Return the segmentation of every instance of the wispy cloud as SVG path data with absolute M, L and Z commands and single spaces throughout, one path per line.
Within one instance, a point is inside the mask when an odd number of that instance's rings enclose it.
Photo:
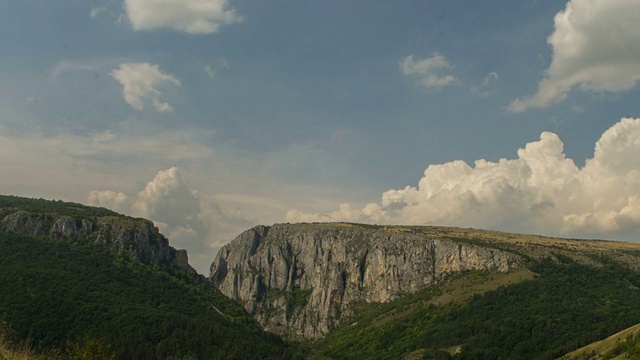
M 418 60 L 414 59 L 413 55 L 409 55 L 399 62 L 400 69 L 403 75 L 416 79 L 420 85 L 429 88 L 439 88 L 455 84 L 457 83 L 457 79 L 453 76 L 445 73 L 445 70 L 450 69 L 452 66 L 442 54 L 435 53 L 433 56 Z
M 509 107 L 511 112 L 520 112 L 534 108 L 543 108 L 564 100 L 571 89 L 578 86 L 583 90 L 597 92 L 621 92 L 633 88 L 640 78 L 640 54 L 637 50 L 640 46 L 640 29 L 637 25 L 640 6 L 640 0 L 572 0 L 567 3 L 566 8 L 555 16 L 555 29 L 548 39 L 548 43 L 552 47 L 553 55 L 551 63 L 538 87 L 538 91 L 532 96 L 514 99 Z
M 150 101 L 154 108 L 160 112 L 169 112 L 174 110 L 169 103 L 160 100 L 161 94 L 159 87 L 166 85 L 180 86 L 180 81 L 172 75 L 164 73 L 160 70 L 158 65 L 154 65 L 147 63 L 122 63 L 118 69 L 112 71 L 111 74 L 123 87 L 123 96 L 125 101 L 132 107 L 137 110 L 143 110 L 145 102 Z
M 134 30 L 144 30 L 148 31 L 163 28 L 191 34 L 209 34 L 217 32 L 222 25 L 237 23 L 242 21 L 242 17 L 236 14 L 235 10 L 228 8 L 227 0 L 124 0 L 124 8 Z
M 89 71 L 90 72 L 94 72 L 98 70 L 98 66 L 92 64 L 79 62 L 69 61 L 62 61 L 57 63 L 54 68 L 50 71 L 48 76 L 50 80 L 55 80 L 66 74 Z
M 604 237 L 631 240 L 640 237 L 640 159 L 640 119 L 624 118 L 605 132 L 596 144 L 593 158 L 587 159 L 585 166 L 580 168 L 564 154 L 562 141 L 555 133 L 543 132 L 539 139 L 518 150 L 518 159 L 500 159 L 497 163 L 478 159 L 472 167 L 461 160 L 429 166 L 416 187 L 408 186 L 403 189 L 393 189 L 383 193 L 380 203 L 370 203 L 360 210 L 344 203 L 336 211 L 324 214 L 311 214 L 293 210 L 286 215 L 287 221 L 358 221 L 374 223 L 429 224 L 475 227 L 579 237 Z
M 491 72 L 486 75 L 481 84 L 471 87 L 471 92 L 475 95 L 479 97 L 488 97 L 495 93 L 497 84 L 498 84 L 500 78 L 497 72 Z

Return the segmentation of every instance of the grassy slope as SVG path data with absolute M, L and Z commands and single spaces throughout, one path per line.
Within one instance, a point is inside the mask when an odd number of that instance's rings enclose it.
M 612 352 L 619 344 L 624 342 L 637 336 L 640 334 L 640 324 L 637 324 L 608 337 L 603 340 L 597 341 L 565 355 L 560 358 L 563 360 L 574 360 L 583 359 L 596 360 L 608 358 L 613 359 L 626 359 L 631 358 L 627 351 L 623 351 L 618 355 L 613 355 Z
M 580 264 L 562 257 L 565 262 L 535 261 L 531 263 L 531 270 L 538 274 L 534 277 L 516 276 L 509 282 L 509 275 L 469 272 L 440 287 L 428 289 L 386 304 L 366 304 L 356 311 L 357 316 L 330 333 L 325 339 L 309 345 L 316 359 L 373 359 L 424 358 L 495 359 L 499 358 L 542 359 L 557 357 L 640 321 L 640 274 L 613 263 L 605 264 L 600 268 Z M 444 296 L 454 300 L 447 302 L 440 301 Z

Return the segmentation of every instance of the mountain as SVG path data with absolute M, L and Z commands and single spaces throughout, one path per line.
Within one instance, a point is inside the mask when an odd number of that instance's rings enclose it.
M 290 225 L 282 224 L 269 227 L 259 226 L 245 232 L 220 250 L 211 268 L 211 280 L 226 295 L 242 302 L 247 309 L 267 330 L 312 339 L 322 337 L 344 315 L 348 315 L 354 302 L 385 302 L 405 293 L 415 292 L 435 283 L 448 273 L 455 271 L 489 269 L 505 272 L 525 265 L 522 256 L 497 249 L 443 239 L 428 238 L 404 228 L 385 228 L 346 224 L 304 224 Z
M 264 328 L 292 339 L 302 340 L 315 358 L 348 359 L 423 358 L 453 357 L 463 359 L 528 358 L 546 358 L 557 357 L 640 322 L 640 244 L 619 242 L 575 240 L 457 228 L 405 226 L 374 226 L 357 224 L 335 223 L 331 224 L 278 224 L 270 227 L 258 226 L 245 232 L 221 249 L 211 267 L 210 281 L 225 294 L 238 301 Z
M 194 275 L 196 271 L 188 264 L 187 252 L 170 247 L 168 241 L 150 221 L 145 219 L 128 217 L 103 208 L 90 207 L 74 203 L 67 203 L 60 201 L 51 201 L 0 195 L 0 232 L 48 238 L 54 240 L 67 239 L 81 239 L 95 243 L 114 253 L 122 254 L 131 260 L 140 261 L 147 261 L 157 265 L 163 265 L 178 271 Z
M 381 226 L 341 223 L 258 226 L 246 231 L 220 250 L 212 265 L 208 281 L 189 267 L 185 252 L 171 248 L 167 239 L 147 220 L 127 217 L 105 209 L 58 201 L 0 196 L 0 358 L 28 348 L 41 358 L 152 359 L 494 359 L 610 358 L 638 356 L 638 336 L 632 330 L 599 343 L 593 343 L 640 323 L 640 244 L 619 242 L 574 240 L 451 227 Z M 264 329 L 285 337 L 288 342 Z
M 131 218 L 102 209 L 63 202 L 0 196 L 0 324 L 3 340 L 1 355 L 7 354 L 7 343 L 30 348 L 48 358 L 183 359 L 270 359 L 296 358 L 296 349 L 286 344 L 279 337 L 264 332 L 259 326 L 239 305 L 222 294 L 187 265 L 185 254 L 170 247 L 167 241 L 148 220 Z

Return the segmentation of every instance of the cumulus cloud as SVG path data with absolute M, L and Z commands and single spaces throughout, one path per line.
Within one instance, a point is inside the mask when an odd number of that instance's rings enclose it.
M 445 57 L 437 53 L 432 56 L 422 59 L 415 60 L 413 55 L 409 55 L 399 62 L 400 69 L 403 75 L 416 79 L 420 85 L 429 88 L 439 88 L 455 84 L 457 81 L 452 75 L 444 74 L 444 71 L 452 67 Z
M 243 19 L 232 9 L 228 8 L 228 0 L 123 0 L 126 13 L 134 30 L 152 30 L 162 28 L 166 28 L 191 34 L 208 34 L 217 32 L 221 26 L 239 22 Z
M 206 273 L 215 251 L 242 231 L 255 224 L 239 213 L 234 211 L 224 209 L 212 196 L 195 190 L 185 181 L 181 171 L 176 166 L 164 171 L 160 171 L 136 196 L 130 196 L 123 193 L 109 190 L 103 191 L 91 191 L 86 202 L 92 205 L 106 207 L 127 214 L 152 220 L 169 239 L 172 245 L 179 248 L 185 248 L 189 251 L 190 262 L 199 272 Z
M 640 29 L 637 25 L 637 20 L 640 16 L 640 0 L 572 0 L 567 3 L 566 8 L 555 16 L 555 29 L 547 40 L 553 51 L 552 61 L 538 87 L 538 91 L 532 96 L 515 99 L 508 108 L 514 112 L 521 112 L 533 108 L 542 108 L 563 101 L 571 89 L 578 86 L 583 90 L 597 92 L 620 92 L 632 89 L 640 78 L 640 54 L 637 50 L 640 46 Z
M 123 87 L 123 96 L 125 101 L 136 110 L 143 110 L 145 102 L 150 101 L 154 108 L 160 112 L 169 112 L 173 110 L 169 103 L 160 100 L 161 94 L 159 87 L 168 85 L 181 86 L 180 81 L 173 76 L 162 72 L 157 65 L 146 63 L 121 63 L 119 68 L 111 72 L 111 76 L 115 78 Z
M 640 127 L 640 119 L 624 118 L 605 132 L 596 143 L 594 155 L 580 168 L 564 154 L 563 143 L 555 133 L 543 132 L 539 139 L 518 150 L 516 159 L 500 159 L 497 163 L 478 159 L 472 167 L 461 160 L 429 166 L 417 186 L 408 186 L 403 189 L 393 189 L 383 193 L 380 202 L 369 204 L 358 210 L 344 204 L 335 212 L 324 214 L 308 214 L 293 210 L 286 214 L 287 221 L 357 221 L 373 223 L 436 225 L 444 225 L 485 228 L 552 235 L 638 240 L 640 235 Z

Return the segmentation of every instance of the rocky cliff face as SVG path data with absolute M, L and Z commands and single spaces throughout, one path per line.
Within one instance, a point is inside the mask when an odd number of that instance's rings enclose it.
M 150 221 L 122 216 L 91 216 L 86 218 L 42 212 L 34 212 L 11 208 L 2 208 L 0 212 L 0 234 L 8 232 L 33 236 L 44 236 L 55 240 L 75 238 L 87 239 L 103 246 L 115 253 L 122 253 L 132 260 L 140 261 L 148 260 L 155 264 L 168 266 L 182 272 L 196 274 L 195 270 L 189 265 L 186 250 L 177 250 L 169 246 L 168 241 Z
M 504 272 L 525 265 L 521 257 L 509 252 L 460 241 L 429 236 L 400 227 L 380 227 L 345 224 L 279 224 L 271 227 L 258 226 L 245 232 L 220 250 L 211 268 L 210 279 L 226 295 L 241 302 L 244 306 L 267 330 L 281 334 L 311 339 L 322 337 L 344 316 L 350 314 L 353 304 L 359 301 L 382 302 L 391 300 L 402 294 L 415 292 L 437 282 L 449 273 L 466 270 L 493 270 Z

